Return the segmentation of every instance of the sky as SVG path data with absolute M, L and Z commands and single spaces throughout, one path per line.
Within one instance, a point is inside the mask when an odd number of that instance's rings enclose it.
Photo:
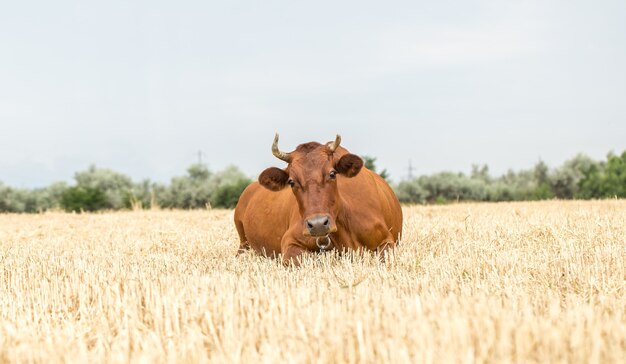
M 330 142 L 338 132 L 343 138 L 342 145 L 355 154 L 375 156 L 379 167 L 387 168 L 395 182 L 407 177 L 409 160 L 416 176 L 446 170 L 469 172 L 472 164 L 487 164 L 494 176 L 513 169 L 531 168 L 539 159 L 554 167 L 580 152 L 601 160 L 610 151 L 626 151 L 626 1 L 617 1 L 299 1 L 4 1 L 0 6 L 0 182 L 17 187 L 35 188 L 57 181 L 73 181 L 74 173 L 93 164 L 129 175 L 136 181 L 146 178 L 165 183 L 198 160 L 198 151 L 202 151 L 202 161 L 215 171 L 234 163 L 253 179 L 267 166 L 285 166 L 270 154 L 274 132 L 280 133 L 280 148 L 288 152 L 304 141 Z

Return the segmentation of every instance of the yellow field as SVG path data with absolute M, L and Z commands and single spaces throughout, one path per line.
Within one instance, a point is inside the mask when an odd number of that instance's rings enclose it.
M 301 362 L 570 362 L 608 363 L 626 361 L 626 201 L 557 202 L 405 207 L 405 236 L 393 259 L 381 264 L 373 257 L 337 257 L 329 254 L 309 257 L 301 268 L 285 268 L 276 261 L 249 255 L 235 257 L 238 239 L 232 220 L 232 211 L 144 211 L 77 215 L 58 213 L 35 215 L 0 215 L 0 361 L 89 362 L 235 362 L 258 363 Z

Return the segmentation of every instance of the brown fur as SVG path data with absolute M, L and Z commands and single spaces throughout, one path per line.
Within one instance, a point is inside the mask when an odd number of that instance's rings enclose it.
M 291 154 L 292 160 L 286 169 L 269 168 L 262 172 L 258 181 L 248 186 L 241 196 L 235 210 L 235 224 L 240 237 L 240 252 L 250 248 L 264 255 L 273 256 L 281 254 L 284 261 L 299 264 L 299 256 L 305 251 L 318 251 L 314 237 L 308 236 L 303 221 L 313 215 L 323 214 L 330 216 L 332 248 L 340 251 L 365 249 L 382 253 L 395 247 L 401 236 L 402 228 L 402 212 L 397 198 L 389 186 L 381 177 L 364 167 L 362 159 L 339 146 L 333 154 L 327 145 L 311 142 L 299 145 Z M 336 171 L 336 179 L 331 178 L 331 171 Z M 294 181 L 293 188 L 287 183 L 289 179 Z

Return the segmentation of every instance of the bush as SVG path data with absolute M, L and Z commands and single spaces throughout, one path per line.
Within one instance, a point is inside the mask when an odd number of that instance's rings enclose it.
M 157 196 L 164 196 L 167 188 L 160 184 L 151 182 L 149 179 L 145 179 L 140 182 L 133 184 L 131 190 L 125 194 L 124 201 L 124 207 L 129 209 L 140 208 L 151 208 L 160 206 L 158 202 Z
M 212 194 L 214 187 L 210 181 L 211 173 L 206 166 L 199 164 L 194 164 L 187 169 L 187 176 L 173 177 L 169 187 L 165 190 L 163 195 L 159 199 L 159 204 L 164 207 L 188 209 L 199 208 L 204 208 L 210 203 Z
M 51 209 L 60 207 L 61 196 L 67 185 L 63 182 L 55 183 L 48 187 L 31 190 L 21 189 L 16 189 L 5 186 L 0 183 L 0 212 L 31 213 L 45 211 Z
M 235 206 L 238 201 L 239 197 L 243 191 L 252 181 L 247 177 L 235 166 L 231 165 L 226 168 L 222 171 L 214 175 L 212 179 L 215 188 L 211 197 L 211 203 L 213 207 L 230 208 Z
M 174 177 L 169 187 L 164 189 L 160 195 L 161 197 L 157 194 L 159 204 L 164 207 L 188 209 L 199 208 L 204 208 L 209 205 L 215 207 L 229 208 L 235 206 L 240 194 L 251 181 L 236 166 L 230 166 L 219 172 L 214 174 L 210 172 L 206 166 L 199 164 L 195 164 L 188 168 L 186 176 Z
M 216 207 L 227 208 L 231 208 L 235 207 L 238 201 L 240 196 L 245 188 L 250 184 L 250 180 L 245 179 L 241 179 L 231 183 L 219 186 L 216 191 L 212 199 L 212 206 Z
M 511 201 L 515 200 L 515 196 L 516 194 L 513 187 L 501 181 L 495 181 L 487 186 L 486 201 L 490 201 L 494 202 L 501 201 Z
M 75 174 L 76 187 L 68 187 L 64 182 L 52 184 L 48 187 L 30 190 L 11 188 L 0 183 L 0 212 L 38 212 L 61 207 L 68 211 L 95 211 L 101 209 L 114 209 L 158 206 L 183 209 L 204 208 L 209 205 L 222 208 L 231 208 L 235 206 L 242 192 L 251 181 L 234 165 L 214 174 L 203 164 L 195 164 L 188 167 L 186 175 L 173 178 L 168 186 L 144 180 L 136 184 L 127 176 L 108 169 L 101 169 L 91 166 L 86 170 Z M 499 201 L 583 198 L 626 198 L 626 150 L 620 155 L 608 154 L 606 162 L 597 162 L 584 155 L 577 155 L 558 168 L 551 170 L 540 160 L 533 168 L 516 172 L 510 171 L 497 178 L 490 176 L 487 165 L 473 165 L 470 176 L 461 173 L 443 172 L 399 182 L 393 189 L 402 203 L 446 203 L 452 201 Z M 366 167 L 376 172 L 375 158 L 363 156 Z M 383 178 L 387 178 L 386 170 L 379 173 Z
M 27 194 L 25 190 L 16 189 L 0 184 L 0 211 L 5 212 L 26 212 L 26 204 Z
M 120 209 L 126 207 L 128 196 L 132 193 L 133 185 L 131 178 L 123 174 L 107 169 L 100 169 L 92 165 L 85 171 L 79 172 L 75 174 L 76 186 L 81 187 L 87 190 L 92 189 L 100 190 L 105 196 L 105 208 L 112 209 Z
M 579 185 L 581 180 L 584 176 L 586 171 L 590 170 L 592 166 L 597 165 L 597 162 L 584 155 L 580 154 L 575 157 L 567 161 L 560 167 L 553 172 L 550 179 L 551 181 L 551 188 L 555 197 L 562 199 L 573 199 L 579 192 Z
M 64 191 L 61 200 L 61 205 L 67 212 L 78 212 L 87 211 L 91 212 L 103 209 L 107 207 L 107 201 L 105 193 L 101 190 L 97 188 L 85 187 L 75 186 L 77 187 L 71 187 Z
M 427 191 L 422 187 L 417 179 L 412 179 L 414 180 L 400 182 L 395 189 L 396 194 L 401 203 L 425 203 L 427 195 Z
M 605 190 L 605 197 L 613 197 L 622 198 L 626 197 L 626 150 L 619 156 L 610 154 L 608 157 L 607 164 L 605 170 L 604 186 Z
M 606 164 L 591 165 L 583 172 L 583 176 L 578 183 L 579 190 L 576 196 L 580 198 L 610 198 L 617 197 L 622 198 L 626 197 L 626 151 L 624 151 L 621 156 L 617 156 L 612 153 L 608 155 Z

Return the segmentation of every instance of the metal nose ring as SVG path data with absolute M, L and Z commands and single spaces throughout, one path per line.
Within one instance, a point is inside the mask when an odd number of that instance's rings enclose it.
M 329 236 L 330 235 L 327 235 L 323 237 L 317 237 L 316 240 L 316 244 L 318 248 L 322 251 L 324 251 L 328 249 L 332 244 L 332 242 Z M 320 239 L 326 239 L 324 243 L 321 243 Z

